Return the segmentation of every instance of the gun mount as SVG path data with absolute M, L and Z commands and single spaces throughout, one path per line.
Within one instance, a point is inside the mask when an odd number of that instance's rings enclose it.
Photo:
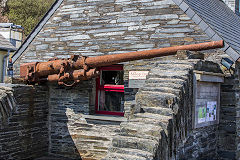
M 196 44 L 179 46 L 148 50 L 117 54 L 92 57 L 88 57 L 76 55 L 71 56 L 71 58 L 67 59 L 56 59 L 58 58 L 51 59 L 47 62 L 35 62 L 23 64 L 20 67 L 20 77 L 24 79 L 28 84 L 32 84 L 37 83 L 43 81 L 58 82 L 59 85 L 71 86 L 81 81 L 82 80 L 86 80 L 98 76 L 99 72 L 96 68 L 103 66 L 107 66 L 118 63 L 143 59 L 148 59 L 152 58 L 157 57 L 167 56 L 176 54 L 178 50 L 182 50 L 197 51 L 212 49 L 221 48 L 225 45 L 223 41 L 212 41 L 214 42 L 209 42 Z M 68 82 L 73 82 L 72 84 L 68 84 Z

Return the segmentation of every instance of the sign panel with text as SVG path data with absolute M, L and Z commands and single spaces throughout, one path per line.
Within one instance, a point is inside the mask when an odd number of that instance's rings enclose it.
M 143 86 L 146 80 L 146 76 L 148 75 L 149 71 L 129 71 L 129 88 L 139 88 Z

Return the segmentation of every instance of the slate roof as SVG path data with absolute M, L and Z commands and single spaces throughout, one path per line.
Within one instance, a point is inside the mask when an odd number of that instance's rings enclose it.
M 17 49 L 6 39 L 0 34 L 0 50 L 4 50 L 8 51 L 8 50 L 12 51 L 16 51 Z
M 219 0 L 173 0 L 195 23 L 199 25 L 202 30 L 213 40 L 224 40 L 226 46 L 222 49 L 235 61 L 238 60 L 240 56 L 240 18 L 233 12 L 228 8 L 226 4 L 225 4 Z M 50 18 L 59 7 L 64 0 L 56 0 L 49 11 L 46 14 L 24 42 L 15 53 L 12 58 L 13 63 L 18 59 L 27 48 L 28 46 L 37 35 Z
M 225 3 L 219 0 L 173 0 L 195 23 L 199 25 L 202 30 L 213 40 L 224 40 L 225 44 L 225 48 L 223 49 L 232 59 L 236 61 L 240 56 L 240 17 L 235 14 Z

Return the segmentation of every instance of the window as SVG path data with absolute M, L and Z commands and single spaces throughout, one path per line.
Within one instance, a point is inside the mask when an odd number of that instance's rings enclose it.
M 113 65 L 111 66 L 105 67 L 101 67 L 100 70 L 101 74 L 100 75 L 97 79 L 96 88 L 96 114 L 100 114 L 117 115 L 122 116 L 124 115 L 123 110 L 124 112 L 124 91 L 123 70 L 123 66 L 121 65 Z

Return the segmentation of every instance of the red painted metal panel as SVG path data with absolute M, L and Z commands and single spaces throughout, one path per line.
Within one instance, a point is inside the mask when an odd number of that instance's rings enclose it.
M 123 66 L 121 65 L 113 65 L 111 66 L 107 66 L 101 67 L 98 69 L 102 70 L 113 71 L 119 71 L 123 70 Z
M 109 111 L 100 111 L 99 108 L 99 91 L 101 90 L 113 92 L 119 92 L 123 93 L 124 91 L 124 85 L 112 85 L 110 84 L 100 85 L 100 78 L 99 76 L 96 80 L 96 95 L 95 112 L 97 114 L 102 114 L 111 115 L 124 116 L 124 112 L 119 112 L 115 111 L 117 112 Z M 101 70 L 114 71 L 119 71 L 123 70 L 123 66 L 121 65 L 113 65 L 111 66 L 102 67 L 98 68 Z
M 107 91 L 120 92 L 124 92 L 124 85 L 103 85 L 105 86 L 100 86 L 99 89 L 102 90 Z
M 102 114 L 111 115 L 124 116 L 124 112 L 119 112 L 105 111 L 96 111 L 96 114 Z

